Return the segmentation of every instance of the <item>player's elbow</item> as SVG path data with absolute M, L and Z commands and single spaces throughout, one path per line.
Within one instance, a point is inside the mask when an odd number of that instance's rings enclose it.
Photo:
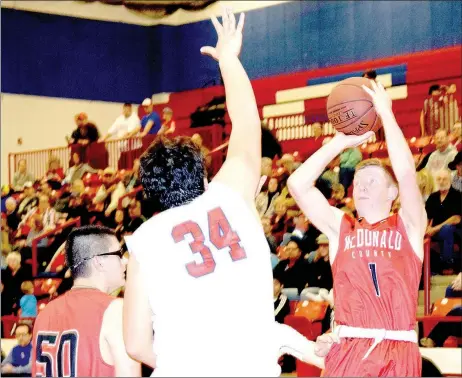
M 128 356 L 132 359 L 138 361 L 142 361 L 143 353 L 142 347 L 131 337 L 127 337 L 129 338 L 125 338 L 125 349 Z
M 302 197 L 305 192 L 310 188 L 314 186 L 314 183 L 310 183 L 309 181 L 303 180 L 302 181 L 302 177 L 295 172 L 289 177 L 287 182 L 287 186 L 292 197 L 296 199 Z

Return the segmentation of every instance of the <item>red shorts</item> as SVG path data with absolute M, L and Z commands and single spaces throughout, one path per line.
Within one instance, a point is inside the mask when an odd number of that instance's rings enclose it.
M 330 351 L 325 360 L 325 370 L 322 376 L 333 377 L 347 376 L 354 377 L 420 377 L 422 368 L 421 355 L 417 343 L 388 340 L 384 340 L 376 346 L 367 358 L 363 360 L 363 358 L 374 341 L 373 339 L 343 338 L 340 344 L 335 344 Z

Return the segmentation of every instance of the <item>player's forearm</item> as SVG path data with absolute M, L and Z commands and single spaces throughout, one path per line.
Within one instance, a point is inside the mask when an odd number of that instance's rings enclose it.
M 220 56 L 219 64 L 223 79 L 225 88 L 227 109 L 232 123 L 232 130 L 228 152 L 228 156 L 235 149 L 240 151 L 245 150 L 254 157 L 261 158 L 261 125 L 255 97 L 252 86 L 247 74 L 238 58 L 231 54 Z M 258 163 L 258 170 L 260 170 L 260 160 Z
M 389 156 L 394 173 L 399 183 L 403 178 L 408 176 L 411 174 L 416 176 L 415 163 L 406 140 L 398 124 L 392 111 L 391 110 L 381 115 Z
M 335 138 L 330 142 L 323 146 L 317 151 L 294 172 L 288 179 L 288 184 L 291 194 L 295 193 L 299 193 L 304 190 L 314 186 L 316 181 L 324 171 L 328 164 L 342 152 L 343 147 L 338 143 Z
M 318 367 L 324 370 L 324 357 L 318 357 L 315 353 L 315 349 L 316 343 L 309 340 L 293 328 L 284 324 L 277 324 L 279 336 L 283 345 L 280 349 L 280 354 L 289 354 L 304 362 Z

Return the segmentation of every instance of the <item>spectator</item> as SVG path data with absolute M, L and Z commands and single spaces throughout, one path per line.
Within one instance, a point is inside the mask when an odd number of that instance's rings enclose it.
M 162 125 L 161 120 L 159 115 L 153 108 L 152 99 L 147 98 L 141 103 L 145 111 L 146 115 L 141 119 L 141 123 L 140 127 L 134 130 L 132 135 L 136 134 L 139 131 L 141 131 L 140 137 L 144 137 L 149 134 L 150 135 L 157 135 Z
M 98 141 L 99 137 L 99 132 L 96 126 L 92 123 L 88 121 L 88 117 L 86 113 L 81 113 L 75 116 L 75 121 L 77 125 L 77 129 L 74 130 L 72 134 L 70 139 L 68 139 L 68 144 L 76 144 L 76 143 L 84 145 Z
M 34 216 L 37 215 L 42 223 L 44 230 L 47 231 L 51 230 L 55 228 L 58 217 L 56 211 L 51 207 L 50 202 L 50 198 L 46 195 L 39 195 L 39 202 L 38 207 L 31 210 L 24 218 L 23 222 L 26 223 Z
M 75 180 L 80 179 L 87 173 L 98 173 L 99 171 L 93 168 L 87 164 L 82 162 L 80 155 L 75 151 L 72 155 L 73 166 L 68 169 L 65 178 L 62 183 L 65 184 L 72 184 Z
M 32 281 L 24 281 L 21 285 L 21 290 L 24 294 L 20 300 L 21 318 L 35 318 L 37 315 L 37 300 L 34 294 L 34 286 Z
M 31 182 L 27 182 L 24 186 L 24 196 L 19 203 L 17 213 L 20 219 L 21 219 L 32 210 L 37 207 L 38 203 L 38 199 L 36 195 L 35 189 Z
M 102 184 L 98 190 L 94 199 L 93 202 L 96 205 L 102 205 L 101 210 L 104 210 L 104 214 L 106 218 L 109 218 L 117 208 L 119 199 L 124 195 L 126 191 L 124 185 L 121 181 L 117 182 L 116 172 L 112 167 L 107 167 L 103 173 Z M 100 219 L 104 225 L 106 223 L 101 217 Z
M 314 294 L 319 293 L 319 289 L 322 288 L 329 290 L 333 288 L 333 279 L 329 259 L 329 241 L 326 235 L 320 234 L 317 239 L 318 249 L 305 256 L 306 259 L 310 267 L 310 272 L 308 280 L 308 286 L 307 290 Z
M 439 171 L 436 176 L 436 180 L 438 187 L 438 191 L 430 195 L 426 203 L 426 210 L 429 224 L 425 233 L 440 243 L 440 256 L 443 266 L 448 269 L 448 274 L 452 267 L 453 263 L 454 241 L 455 234 L 461 235 L 461 231 L 460 226 L 462 210 L 462 202 L 461 193 L 452 188 L 451 189 L 450 171 L 447 169 Z
M 197 133 L 196 133 L 191 136 L 191 141 L 201 148 L 201 150 L 206 162 L 206 166 L 207 170 L 209 170 L 211 166 L 212 161 L 212 157 L 208 148 L 203 145 L 203 140 L 201 135 Z
M 298 295 L 304 288 L 308 282 L 307 277 L 309 270 L 305 259 L 301 257 L 300 240 L 296 237 L 292 237 L 290 241 L 285 248 L 285 253 L 287 254 L 288 258 L 279 262 L 277 266 L 274 269 L 274 276 L 278 277 L 282 285 L 287 289 L 296 289 Z
M 456 88 L 455 83 L 449 87 L 436 84 L 429 87 L 428 97 L 424 102 L 423 110 L 421 111 L 420 122 L 422 136 L 433 135 L 437 130 L 442 129 L 448 132 L 450 128 L 459 118 L 459 111 L 457 101 L 454 95 Z
M 342 184 L 337 183 L 332 186 L 332 193 L 330 201 L 332 207 L 333 206 L 339 208 L 341 208 L 345 206 L 345 200 L 344 202 L 345 194 L 345 190 Z
M 363 73 L 362 77 L 372 80 L 376 81 L 377 75 L 376 71 L 373 69 L 368 69 Z
M 7 222 L 8 228 L 12 231 L 17 230 L 19 225 L 20 221 L 17 211 L 17 204 L 16 200 L 12 197 L 9 197 L 6 201 L 5 205 L 6 207 L 6 212 Z
M 425 168 L 423 168 L 423 169 L 417 172 L 417 176 L 418 184 L 423 199 L 425 203 L 426 202 L 428 198 L 434 191 L 434 181 L 432 176 L 429 171 Z
M 116 226 L 114 230 L 117 237 L 120 242 L 122 242 L 124 237 L 125 232 L 124 217 L 124 211 L 122 210 L 116 210 L 115 216 L 115 220 Z
M 258 194 L 255 200 L 256 208 L 258 213 L 260 217 L 272 217 L 274 212 L 274 206 L 275 200 L 279 197 L 280 193 L 280 189 L 278 181 L 276 177 L 272 177 L 267 180 L 268 184 L 266 189 Z
M 340 162 L 339 181 L 343 186 L 346 194 L 348 190 L 353 180 L 354 175 L 356 166 L 361 162 L 362 158 L 362 154 L 359 148 L 355 147 L 356 148 L 349 148 L 342 152 L 340 156 Z
M 104 142 L 111 137 L 115 137 L 117 139 L 126 138 L 132 135 L 135 130 L 137 133 L 140 128 L 140 120 L 137 114 L 132 111 L 132 105 L 128 103 L 124 103 L 122 111 L 123 110 L 122 114 L 118 116 L 110 128 L 107 134 L 98 141 Z M 127 141 L 120 141 L 119 144 L 120 151 L 124 152 L 130 149 Z M 132 148 L 141 148 L 141 143 L 138 140 Z
M 140 186 L 141 184 L 139 177 L 140 161 L 139 159 L 135 159 L 133 165 L 132 171 L 127 174 L 124 179 L 124 184 L 126 188 L 126 191 L 129 192 L 136 188 Z
M 276 252 L 277 246 L 275 237 L 272 235 L 271 230 L 271 222 L 269 217 L 265 216 L 261 218 L 262 227 L 269 246 L 270 248 L 271 254 L 276 255 Z
M 290 306 L 289 301 L 286 295 L 282 293 L 283 285 L 278 278 L 274 277 L 273 280 L 273 287 L 274 309 L 274 313 L 276 322 L 284 324 L 284 320 L 286 316 L 290 314 Z
M 459 192 L 459 193 L 462 192 L 462 152 L 458 152 L 454 159 L 451 163 L 448 164 L 448 168 L 452 171 L 453 171 L 452 184 L 451 183 L 452 188 Z
M 295 169 L 294 164 L 295 163 L 295 159 L 293 155 L 289 153 L 285 153 L 277 162 L 277 166 L 281 166 L 284 170 L 284 172 L 289 174 L 293 173 Z
M 31 173 L 27 171 L 27 163 L 25 159 L 20 159 L 18 163 L 18 170 L 14 173 L 13 177 L 12 188 L 15 191 L 19 192 L 23 190 L 26 183 L 31 182 L 32 184 L 35 180 L 35 179 Z
M 55 189 L 59 189 L 61 181 L 64 179 L 65 175 L 59 159 L 59 158 L 53 156 L 49 158 L 48 165 L 48 169 L 42 181 L 42 183 L 46 182 L 48 181 Z
M 3 286 L 3 291 L 1 297 L 1 310 L 2 316 L 11 314 L 17 312 L 19 299 L 22 296 L 21 287 L 22 282 L 26 280 L 27 276 L 24 270 L 21 266 L 21 255 L 17 252 L 10 252 L 7 256 L 7 268 L 2 272 L 1 279 Z
M 458 151 L 462 151 L 462 133 L 461 129 L 462 127 L 462 123 L 461 121 L 457 121 L 453 126 L 452 131 L 450 135 L 450 140 L 452 144 Z
M 141 202 L 136 200 L 129 205 L 129 220 L 126 228 L 125 229 L 126 233 L 131 234 L 135 232 L 138 227 L 146 221 L 146 218 L 142 215 L 141 206 Z
M 447 169 L 450 162 L 454 160 L 457 151 L 449 142 L 448 135 L 446 131 L 441 129 L 436 132 L 434 139 L 436 150 L 431 153 L 425 168 L 427 168 L 434 179 L 437 173 L 438 172 L 444 169 Z
M 272 175 L 272 167 L 273 163 L 271 159 L 267 157 L 263 157 L 261 163 L 261 176 L 271 177 Z
M 166 106 L 163 110 L 162 116 L 163 122 L 158 134 L 168 135 L 174 133 L 176 128 L 176 124 L 174 120 L 173 119 L 173 112 L 171 108 L 167 107 Z
M 15 334 L 18 344 L 12 348 L 9 354 L 2 362 L 1 372 L 3 376 L 15 375 L 16 376 L 31 376 L 32 369 L 31 362 L 32 364 L 31 357 L 32 345 L 31 340 L 32 336 L 31 327 L 27 324 L 18 324 L 15 331 Z
M 276 244 L 281 244 L 283 236 L 286 231 L 286 227 L 290 220 L 287 215 L 287 206 L 285 200 L 280 197 L 275 200 L 274 205 L 274 213 L 271 219 L 271 223 L 272 229 L 271 231 L 276 240 Z
M 44 227 L 41 216 L 38 214 L 34 214 L 30 219 L 29 224 L 30 230 L 27 236 L 26 242 L 26 246 L 30 248 L 32 248 L 32 240 L 39 236 L 44 232 Z M 38 242 L 37 247 L 39 248 L 43 248 L 47 246 L 48 244 L 48 240 L 47 238 L 43 238 Z M 24 253 L 22 250 L 22 254 L 24 255 Z
M 304 214 L 300 214 L 299 216 L 295 217 L 294 228 L 292 232 L 284 234 L 282 245 L 286 245 L 294 237 L 299 239 L 298 243 L 300 247 L 303 257 L 307 253 L 312 251 L 317 248 L 316 238 L 318 237 L 320 233 L 309 221 Z

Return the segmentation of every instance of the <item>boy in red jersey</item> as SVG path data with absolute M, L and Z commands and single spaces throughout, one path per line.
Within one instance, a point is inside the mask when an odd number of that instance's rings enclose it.
M 334 344 L 326 358 L 325 376 L 421 376 L 421 360 L 415 330 L 417 300 L 423 254 L 423 242 L 427 221 L 424 205 L 417 183 L 415 167 L 411 152 L 392 112 L 391 100 L 382 85 L 371 82 L 373 90 L 363 87 L 371 96 L 376 110 L 382 120 L 390 158 L 396 181 L 379 160 L 373 159 L 365 161 L 356 168 L 353 196 L 360 219 L 355 220 L 328 204 L 327 200 L 314 186 L 315 181 L 332 159 L 339 155 L 344 149 L 361 145 L 373 135 L 372 131 L 356 137 L 339 133 L 327 144 L 310 157 L 289 179 L 288 183 L 290 191 L 300 207 L 314 225 L 329 238 L 331 262 L 334 280 L 334 294 L 336 327 L 334 331 L 340 338 L 340 344 Z M 402 206 L 398 214 L 389 216 L 393 201 L 397 198 L 398 188 Z
M 34 325 L 32 357 L 32 376 L 63 377 L 86 377 L 139 377 L 141 373 L 140 364 L 132 359 L 126 354 L 122 330 L 122 317 L 123 301 L 108 294 L 125 284 L 124 277 L 126 266 L 119 243 L 112 230 L 104 227 L 88 226 L 75 229 L 70 233 L 66 247 L 66 258 L 74 279 L 74 285 L 71 290 L 51 302 L 39 314 Z

